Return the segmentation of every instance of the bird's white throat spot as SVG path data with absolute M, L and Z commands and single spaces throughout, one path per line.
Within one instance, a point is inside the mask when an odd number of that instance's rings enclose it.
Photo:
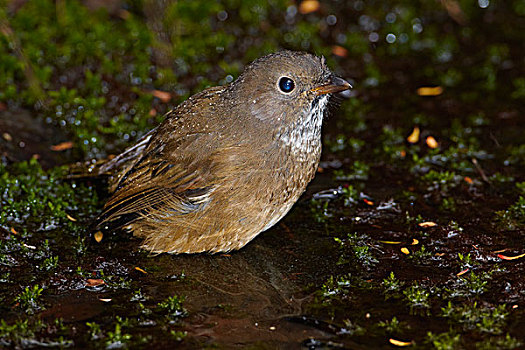
M 329 95 L 323 95 L 312 107 L 307 114 L 306 114 L 291 128 L 280 134 L 280 139 L 285 145 L 290 146 L 294 153 L 310 153 L 317 149 L 320 142 L 322 122 L 325 108 L 328 102 Z

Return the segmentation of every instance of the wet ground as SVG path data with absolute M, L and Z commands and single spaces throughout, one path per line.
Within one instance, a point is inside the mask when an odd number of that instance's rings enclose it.
M 503 2 L 447 0 L 417 4 L 408 1 L 290 2 L 124 2 L 114 1 L 104 9 L 96 2 L 37 1 L 26 3 L 14 1 L 0 9 L 0 310 L 0 347 L 156 348 L 355 349 L 406 347 L 446 349 L 513 349 L 525 347 L 525 281 L 525 107 L 525 2 L 518 0 Z M 319 172 L 303 197 L 280 223 L 239 251 L 215 255 L 152 255 L 139 249 L 140 242 L 119 231 L 97 243 L 88 230 L 107 197 L 105 179 L 86 177 L 71 179 L 69 164 L 103 158 L 121 150 L 161 121 L 163 113 L 204 87 L 230 82 L 250 60 L 281 48 L 304 50 L 325 55 L 331 68 L 355 86 L 350 96 L 340 97 L 324 123 L 323 157 Z

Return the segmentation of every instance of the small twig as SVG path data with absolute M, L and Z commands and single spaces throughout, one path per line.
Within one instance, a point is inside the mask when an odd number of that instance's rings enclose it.
M 485 174 L 483 170 L 480 166 L 477 160 L 478 159 L 473 158 L 472 161 L 476 169 L 479 173 L 483 180 L 488 183 L 491 184 L 491 182 Z

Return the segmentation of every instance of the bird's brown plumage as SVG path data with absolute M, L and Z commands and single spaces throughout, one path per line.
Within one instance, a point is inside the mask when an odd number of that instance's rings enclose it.
M 113 174 L 109 187 L 113 193 L 97 222 L 97 228 L 104 230 L 126 227 L 135 235 L 144 239 L 143 248 L 156 252 L 187 253 L 228 251 L 241 248 L 258 234 L 275 224 L 295 203 L 315 174 L 320 155 L 320 132 L 322 117 L 328 96 L 316 93 L 315 87 L 330 84 L 333 77 L 322 59 L 306 53 L 283 51 L 257 60 L 248 66 L 240 77 L 230 85 L 211 88 L 193 96 L 167 114 L 165 120 L 135 145 L 103 166 L 100 171 Z M 293 93 L 286 94 L 279 90 L 278 81 L 283 75 L 292 78 L 296 85 Z M 348 89 L 348 83 L 344 82 L 334 91 Z

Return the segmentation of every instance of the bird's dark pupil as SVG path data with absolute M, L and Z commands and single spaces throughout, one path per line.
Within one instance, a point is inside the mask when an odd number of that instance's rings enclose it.
M 291 79 L 287 77 L 282 77 L 279 81 L 279 86 L 281 90 L 282 91 L 287 93 L 292 91 L 294 89 L 295 85 L 294 81 Z

